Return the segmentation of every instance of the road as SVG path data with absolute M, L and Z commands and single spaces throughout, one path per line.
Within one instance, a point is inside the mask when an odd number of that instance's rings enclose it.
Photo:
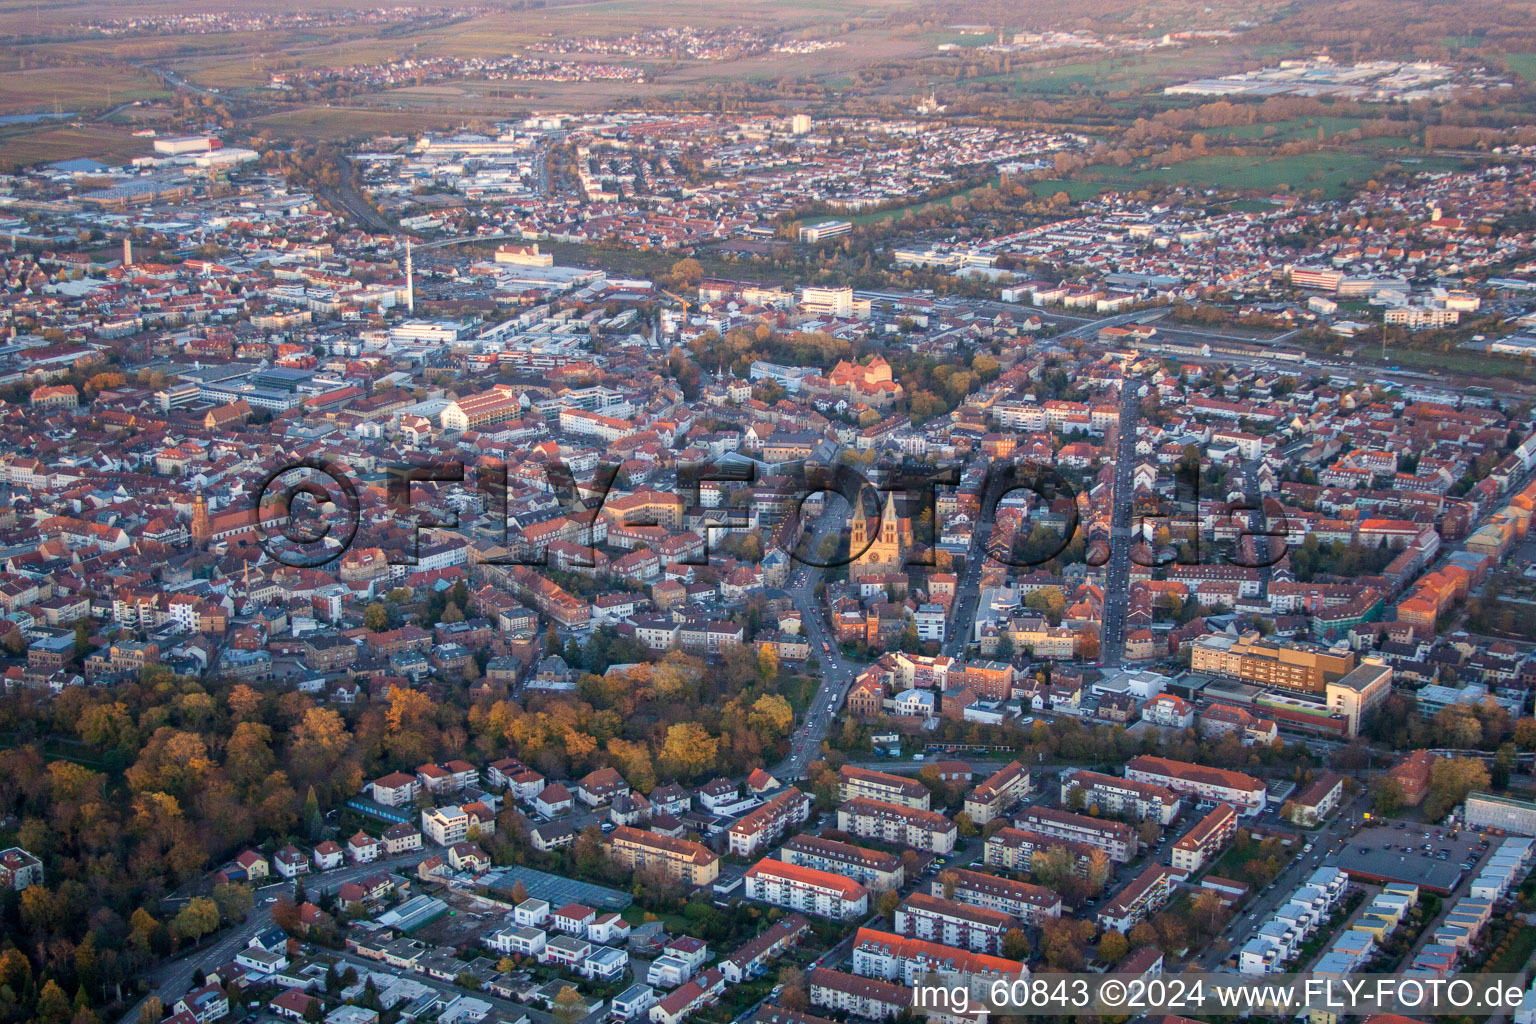
M 1104 599 L 1100 643 L 1100 658 L 1105 668 L 1119 667 L 1124 653 L 1126 616 L 1128 603 L 1130 556 L 1133 541 L 1131 520 L 1134 495 L 1133 473 L 1136 441 L 1140 422 L 1140 382 L 1129 378 L 1122 383 L 1120 409 L 1117 433 L 1108 561 L 1105 570 Z
M 252 937 L 273 925 L 273 904 L 262 902 L 266 898 L 279 894 L 293 895 L 291 882 L 256 890 L 256 904 L 243 922 L 216 934 L 216 938 L 154 968 L 148 974 L 149 991 L 143 998 L 131 1005 L 121 1019 L 121 1024 L 137 1024 L 139 1008 L 150 995 L 158 996 L 167 1009 L 190 989 L 193 973 L 200 968 L 210 968 L 227 962 L 248 945 Z M 306 892 L 312 897 L 338 889 L 342 884 L 384 871 L 396 871 L 412 868 L 432 852 L 423 850 L 382 859 L 366 864 L 350 865 L 325 874 L 305 876 Z
M 785 589 L 800 614 L 812 651 L 820 666 L 822 682 L 807 709 L 805 717 L 791 737 L 791 753 L 770 772 L 784 782 L 804 778 L 807 766 L 819 758 L 821 745 L 860 667 L 844 657 L 831 636 L 815 590 L 824 570 L 797 562 Z M 814 557 L 823 538 L 834 532 L 843 516 L 834 502 L 828 501 L 800 549 Z
M 1304 841 L 1312 844 L 1312 851 L 1299 852 L 1270 885 L 1261 890 L 1229 924 L 1223 934 L 1230 947 L 1225 951 L 1208 948 L 1192 962 L 1204 971 L 1216 970 L 1232 954 L 1238 951 L 1268 920 L 1273 911 L 1290 900 L 1292 894 L 1304 879 L 1333 858 L 1342 843 L 1352 834 L 1360 820 L 1360 814 L 1369 807 L 1370 795 L 1363 793 L 1344 805 L 1326 825 L 1314 832 L 1299 832 Z

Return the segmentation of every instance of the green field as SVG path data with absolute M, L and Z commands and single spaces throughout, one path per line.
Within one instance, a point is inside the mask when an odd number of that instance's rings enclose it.
M 857 226 L 884 221 L 892 221 L 910 211 L 915 214 L 937 206 L 948 205 L 954 197 L 949 195 L 937 198 L 925 200 L 892 209 L 862 213 L 845 218 Z M 1001 178 L 994 177 L 986 185 L 977 187 L 997 187 Z M 976 189 L 972 189 L 958 195 L 967 195 Z M 808 218 L 811 223 L 817 218 Z
M 1295 193 L 1321 189 L 1328 195 L 1339 195 L 1351 180 L 1363 182 L 1381 167 L 1381 161 L 1365 155 L 1337 152 L 1320 152 L 1273 158 L 1246 156 L 1207 156 L 1170 166 L 1141 170 L 1098 165 L 1089 168 L 1088 172 L 1100 174 L 1105 182 L 1114 186 L 1132 188 L 1145 185 L 1200 184 L 1269 191 L 1286 186 Z
M 1511 53 L 1505 55 L 1505 60 L 1511 71 L 1524 79 L 1527 83 L 1536 82 L 1536 53 Z
M 1037 196 L 1048 198 L 1059 192 L 1065 192 L 1070 200 L 1077 201 L 1094 198 L 1106 187 L 1092 182 L 1082 182 L 1060 179 L 1044 179 L 1033 183 L 1032 189 Z
M 1265 130 L 1273 126 L 1277 133 L 1267 138 L 1276 141 L 1287 141 L 1303 138 L 1315 138 L 1320 125 L 1326 138 L 1352 130 L 1362 123 L 1360 118 L 1323 116 L 1296 120 L 1199 129 L 1209 138 L 1260 140 L 1266 138 Z

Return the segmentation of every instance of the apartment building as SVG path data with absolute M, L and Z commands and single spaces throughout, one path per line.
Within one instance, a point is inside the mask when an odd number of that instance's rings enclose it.
M 1081 794 L 1083 808 L 1097 808 L 1101 814 L 1127 815 L 1138 820 L 1152 820 L 1163 826 L 1171 824 L 1180 811 L 1181 803 L 1178 795 L 1165 786 L 1076 769 L 1067 769 L 1060 774 L 1060 802 L 1065 807 L 1075 806 L 1074 792 Z
M 1016 826 L 1049 837 L 1074 841 L 1101 850 L 1115 863 L 1129 863 L 1139 847 L 1135 829 L 1126 823 L 1100 819 L 1067 811 L 1041 807 L 1032 807 L 1026 809 L 1015 821 Z
M 927 787 L 915 779 L 844 765 L 839 772 L 839 800 L 844 801 L 862 798 L 917 810 L 930 810 L 930 793 Z
M 1149 917 L 1166 904 L 1176 890 L 1180 875 L 1169 866 L 1153 863 L 1112 898 L 1099 912 L 1096 919 L 1100 927 L 1127 933 L 1139 923 Z
M 1329 713 L 1344 720 L 1346 737 L 1358 737 L 1360 727 L 1371 714 L 1384 703 L 1392 690 L 1393 668 L 1378 657 L 1363 658 L 1356 667 L 1337 680 L 1329 680 L 1325 686 L 1325 701 Z
M 807 821 L 813 801 L 810 795 L 796 788 L 791 788 L 777 795 L 733 824 L 728 831 L 728 845 L 730 853 L 741 856 L 751 856 L 773 844 L 792 826 Z
M 426 838 L 437 845 L 446 847 L 465 840 L 470 826 L 470 815 L 459 805 L 448 805 L 421 810 L 421 829 Z
M 779 851 L 778 858 L 788 863 L 828 871 L 859 882 L 872 892 L 880 893 L 900 888 L 905 882 L 903 865 L 900 856 L 813 835 L 797 835 L 786 841 Z
M 987 838 L 984 847 L 984 864 L 1014 871 L 1027 871 L 1031 869 L 1033 858 L 1036 853 L 1044 853 L 1056 848 L 1066 849 L 1073 857 L 1076 873 L 1086 876 L 1095 857 L 1105 857 L 1102 852 L 1084 843 L 1045 835 L 1031 830 L 1004 827 Z
M 944 945 L 869 928 L 860 928 L 854 937 L 853 956 L 854 972 L 860 976 L 913 985 L 926 974 L 933 972 L 955 972 L 969 979 L 1001 980 L 1020 977 L 1026 969 L 1024 963 L 987 954 L 970 952 Z
M 1291 821 L 1304 827 L 1315 827 L 1337 809 L 1344 796 L 1345 778 L 1333 772 L 1325 772 L 1298 795 L 1287 801 L 1283 809 Z
M 1006 913 L 918 892 L 909 895 L 897 909 L 894 916 L 894 927 L 897 934 L 979 953 L 1000 954 L 1003 936 L 1011 929 L 1018 927 L 1020 922 Z
M 1045 918 L 1060 918 L 1062 911 L 1062 901 L 1059 895 L 1047 887 L 1013 880 L 962 868 L 952 868 L 941 872 L 932 884 L 931 894 L 942 897 L 946 889 L 951 887 L 952 899 L 974 906 L 997 911 L 1037 927 Z
M 974 788 L 965 798 L 964 810 L 978 827 L 985 826 L 995 819 L 1009 812 L 1028 794 L 1031 784 L 1030 773 L 1017 760 L 1000 769 Z
M 1187 876 L 1198 871 L 1218 855 L 1223 848 L 1235 838 L 1238 822 L 1237 810 L 1230 804 L 1223 802 L 1210 811 L 1196 826 L 1174 844 L 1171 854 L 1171 863 L 1176 870 Z
M 659 868 L 669 877 L 694 886 L 711 885 L 719 875 L 718 856 L 697 842 L 663 835 L 620 825 L 611 833 L 607 844 L 608 854 L 615 862 L 631 870 Z
M 867 914 L 869 909 L 868 892 L 861 884 L 837 874 L 792 864 L 765 857 L 745 873 L 745 890 L 748 898 L 808 914 L 840 921 Z
M 1229 802 L 1245 816 L 1261 813 L 1266 806 L 1266 789 L 1262 782 L 1241 772 L 1205 766 L 1148 755 L 1139 755 L 1127 763 L 1125 777 L 1130 780 L 1159 784 L 1175 792 L 1206 804 Z
M 870 978 L 861 977 L 819 966 L 811 971 L 808 978 L 810 1002 L 814 1006 L 842 1012 L 861 1019 L 879 1021 L 897 1017 L 912 1005 L 912 992 L 908 987 Z
M 957 834 L 956 824 L 943 815 L 932 811 L 910 809 L 863 798 L 854 798 L 842 804 L 837 811 L 839 829 L 852 835 L 907 846 L 941 855 L 948 855 L 954 851 Z
M 44 880 L 44 867 L 40 859 L 21 847 L 13 847 L 0 851 L 0 888 L 12 889 L 18 892 L 34 885 L 42 885 Z
M 421 782 L 417 776 L 396 771 L 374 780 L 370 785 L 372 798 L 379 803 L 394 807 L 406 806 L 414 802 L 421 790 Z

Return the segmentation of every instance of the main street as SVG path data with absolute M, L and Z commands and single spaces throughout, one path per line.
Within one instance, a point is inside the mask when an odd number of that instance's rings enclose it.
M 814 658 L 820 667 L 822 682 L 807 707 L 804 719 L 791 737 L 791 751 L 785 760 L 773 768 L 771 773 L 784 782 L 803 778 L 810 763 L 820 757 L 821 746 L 858 670 L 858 666 L 844 657 L 829 631 L 815 592 L 823 574 L 822 568 L 795 561 L 785 589 L 800 615 Z M 815 559 L 823 538 L 836 534 L 845 523 L 846 513 L 830 497 L 799 549 Z
M 1128 377 L 1122 384 L 1116 447 L 1108 561 L 1105 570 L 1104 597 L 1100 643 L 1100 659 L 1106 668 L 1119 666 L 1124 652 L 1126 614 L 1128 601 L 1130 553 L 1134 539 L 1132 533 L 1132 511 L 1134 496 L 1133 469 L 1140 414 L 1140 382 Z

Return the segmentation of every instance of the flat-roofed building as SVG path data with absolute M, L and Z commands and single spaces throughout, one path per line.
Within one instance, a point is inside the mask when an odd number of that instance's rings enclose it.
M 1251 632 L 1236 637 L 1226 634 L 1216 634 L 1202 637 L 1191 646 L 1191 668 L 1193 672 L 1219 675 L 1260 685 L 1322 694 L 1327 682 L 1341 678 L 1355 668 L 1357 661 L 1355 653 L 1347 648 L 1339 650 L 1312 643 L 1272 640 Z

